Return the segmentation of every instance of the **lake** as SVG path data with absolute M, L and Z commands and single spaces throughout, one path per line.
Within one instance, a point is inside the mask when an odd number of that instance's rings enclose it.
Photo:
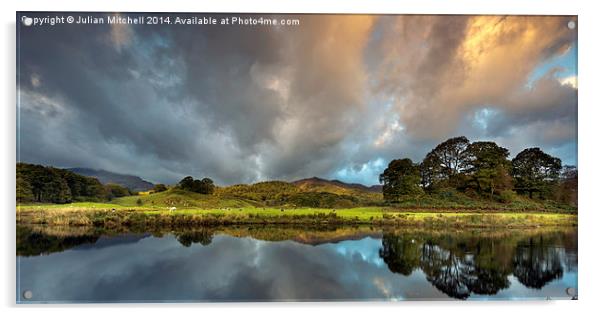
M 99 231 L 89 228 L 17 226 L 17 303 L 46 302 L 181 302 L 236 301 L 449 300 L 570 299 L 577 290 L 577 228 L 549 229 L 480 229 L 431 230 L 410 228 L 338 227 L 299 228 L 295 227 L 251 226 L 199 228 L 176 231 Z M 27 300 L 23 295 L 27 290 L 31 297 Z

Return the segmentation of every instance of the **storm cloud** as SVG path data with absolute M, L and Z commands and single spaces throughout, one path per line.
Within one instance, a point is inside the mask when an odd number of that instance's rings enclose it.
M 559 156 L 566 163 L 576 164 L 577 77 L 574 69 L 566 69 L 560 60 L 576 63 L 577 34 L 565 26 L 573 17 L 298 15 L 275 15 L 279 18 L 299 19 L 299 26 L 174 25 L 170 26 L 132 25 L 70 25 L 18 27 L 18 160 L 64 167 L 89 167 L 138 175 L 153 182 L 173 183 L 187 175 L 213 178 L 219 185 L 274 179 L 288 180 L 316 176 L 373 184 L 390 159 L 405 157 L 421 160 L 430 148 L 445 139 L 462 134 L 473 140 L 494 140 L 514 153 L 534 145 Z M 232 16 L 212 14 L 216 18 Z

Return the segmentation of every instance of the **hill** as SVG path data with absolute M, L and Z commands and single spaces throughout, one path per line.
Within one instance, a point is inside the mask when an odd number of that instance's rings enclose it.
M 112 172 L 100 169 L 82 168 L 70 168 L 69 171 L 85 176 L 97 178 L 102 184 L 115 183 L 137 192 L 143 191 L 147 191 L 153 188 L 154 184 L 139 177 L 138 176 L 114 173 Z
M 312 177 L 291 182 L 303 190 L 312 191 L 318 191 L 336 193 L 338 193 L 334 191 L 345 191 L 349 193 L 354 193 L 357 191 L 377 193 L 382 193 L 382 185 L 365 186 L 365 185 L 357 183 L 348 183 L 338 180 L 328 180 L 316 177 Z
M 345 196 L 354 197 L 360 205 L 377 203 L 382 201 L 382 186 L 375 186 L 369 187 L 361 184 L 353 183 L 347 183 L 337 180 L 330 180 L 314 177 L 291 182 L 303 192 L 326 193 L 335 194 L 341 196 Z
M 244 199 L 233 197 L 226 198 L 215 195 L 207 195 L 188 191 L 177 188 L 173 188 L 166 191 L 147 195 L 137 195 L 118 198 L 113 200 L 112 203 L 129 207 L 137 206 L 156 207 L 198 208 L 204 209 L 219 208 L 235 208 L 259 206 L 261 205 L 253 201 L 249 201 Z

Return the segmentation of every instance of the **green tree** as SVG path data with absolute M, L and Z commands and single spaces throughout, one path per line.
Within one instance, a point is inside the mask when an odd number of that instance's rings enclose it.
M 558 186 L 556 190 L 556 200 L 561 203 L 573 206 L 577 206 L 578 198 L 578 169 L 574 166 L 564 166 L 561 173 L 559 182 Z
M 537 148 L 528 148 L 519 153 L 512 161 L 512 175 L 516 182 L 515 189 L 520 194 L 528 194 L 530 198 L 533 198 L 533 193 L 538 193 L 540 198 L 545 198 L 549 196 L 552 190 L 553 186 L 557 184 L 562 166 L 561 160 L 548 154 Z
M 131 195 L 131 192 L 126 188 L 120 185 L 112 183 L 108 183 L 110 184 L 105 185 L 105 188 L 108 199 L 117 198 Z
M 185 190 L 198 193 L 205 194 L 211 194 L 214 192 L 215 186 L 212 180 L 208 178 L 204 178 L 201 180 L 195 179 L 190 176 L 183 178 L 179 183 L 179 187 Z
M 16 170 L 18 181 L 17 191 L 20 192 L 17 198 L 39 202 L 62 203 L 67 203 L 73 201 L 97 201 L 106 199 L 106 191 L 103 185 L 95 178 L 78 175 L 68 170 L 25 163 L 17 163 Z M 29 194 L 31 190 L 31 198 L 27 197 Z
M 391 161 L 388 166 L 380 176 L 379 179 L 383 186 L 383 196 L 386 201 L 399 201 L 405 196 L 416 196 L 423 192 L 420 186 L 420 168 L 408 158 Z
M 77 197 L 78 200 L 104 200 L 106 197 L 106 190 L 104 186 L 98 179 L 90 177 L 84 177 L 83 181 L 84 183 L 84 189 L 81 197 Z
M 467 168 L 467 150 L 470 144 L 469 140 L 465 136 L 460 136 L 449 139 L 438 145 L 427 154 L 421 165 L 421 173 L 423 186 L 430 189 L 440 186 L 446 186 L 456 188 L 460 187 L 463 182 L 462 172 Z
M 153 191 L 157 193 L 159 192 L 163 192 L 167 190 L 167 189 L 166 185 L 162 184 L 156 184 L 155 186 L 154 184 Z
M 189 176 L 188 176 L 184 178 L 178 183 L 179 187 L 185 190 L 192 191 L 193 191 L 194 180 L 193 177 Z
M 16 199 L 18 203 L 21 203 L 34 201 L 34 197 L 30 183 L 17 173 L 16 184 Z
M 212 194 L 214 191 L 215 187 L 214 183 L 211 179 L 207 178 L 203 178 L 200 182 L 201 182 L 200 191 L 199 193 L 206 194 Z
M 44 202 L 48 201 L 54 203 L 69 203 L 72 201 L 72 197 L 71 192 L 67 183 L 64 179 L 56 175 L 50 176 L 50 180 L 44 183 L 40 196 L 40 201 Z
M 512 179 L 509 171 L 510 167 L 510 163 L 507 158 L 510 152 L 507 149 L 499 146 L 494 142 L 474 142 L 467 147 L 466 154 L 467 159 L 465 172 L 469 175 L 469 179 L 470 185 L 474 187 L 480 194 L 487 193 L 492 200 L 494 194 L 499 195 L 502 191 L 511 189 L 512 185 Z

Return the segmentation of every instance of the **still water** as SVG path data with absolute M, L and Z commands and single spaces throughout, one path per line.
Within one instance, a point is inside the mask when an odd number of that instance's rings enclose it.
M 291 228 L 253 226 L 249 227 L 224 227 L 162 232 L 98 232 L 85 229 L 69 229 L 53 227 L 17 227 L 17 297 L 19 303 L 40 302 L 72 302 L 253 301 L 394 300 L 570 299 L 577 292 L 577 228 L 545 230 L 458 230 L 382 229 L 369 227 Z

